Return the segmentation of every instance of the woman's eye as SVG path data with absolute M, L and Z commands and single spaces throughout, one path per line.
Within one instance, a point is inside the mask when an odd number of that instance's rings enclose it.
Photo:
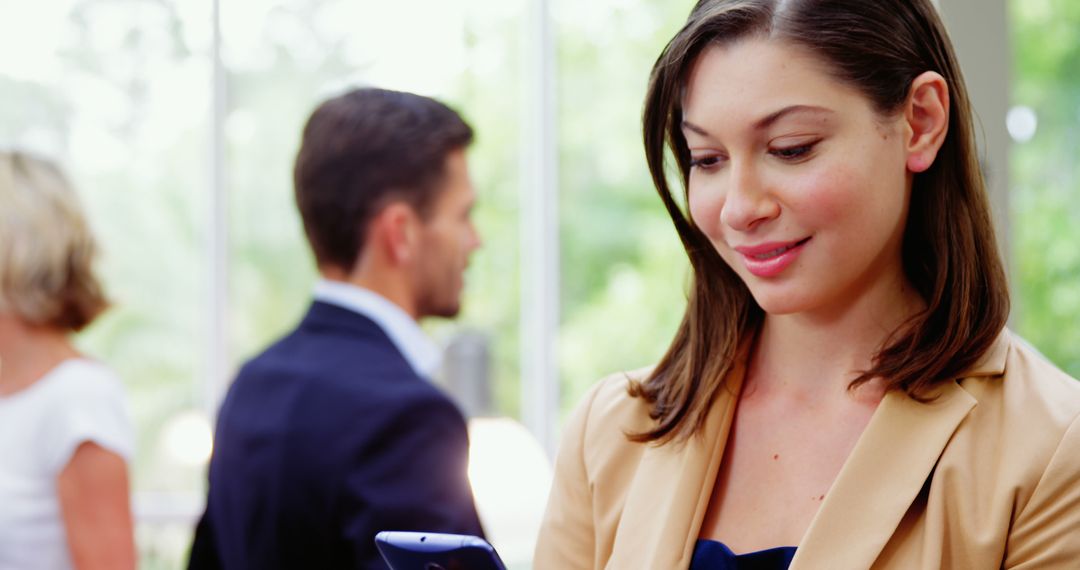
M 706 157 L 695 158 L 691 159 L 690 164 L 691 168 L 710 168 L 717 165 L 720 159 L 716 156 L 704 156 Z
M 768 151 L 773 155 L 785 160 L 795 160 L 806 157 L 817 143 L 816 142 L 802 145 L 780 148 L 776 148 Z

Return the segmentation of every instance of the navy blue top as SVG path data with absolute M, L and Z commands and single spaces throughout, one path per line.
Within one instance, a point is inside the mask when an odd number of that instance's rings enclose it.
M 720 542 L 711 540 L 699 539 L 696 544 L 693 556 L 690 565 L 690 570 L 786 570 L 795 556 L 796 547 L 780 547 L 757 551 L 739 555 L 734 554 L 727 546 Z

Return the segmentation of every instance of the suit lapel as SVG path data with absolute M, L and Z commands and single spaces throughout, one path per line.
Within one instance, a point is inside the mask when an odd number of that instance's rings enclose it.
M 885 396 L 835 481 L 797 550 L 791 570 L 845 568 L 869 568 L 882 550 L 929 477 L 941 453 L 959 424 L 977 402 L 955 382 L 945 383 L 938 399 L 924 405 L 901 392 L 890 392 Z
M 649 445 L 644 452 L 627 496 L 607 568 L 687 568 L 712 492 L 732 421 L 745 370 L 744 359 L 740 358 L 716 397 L 701 433 L 683 444 Z

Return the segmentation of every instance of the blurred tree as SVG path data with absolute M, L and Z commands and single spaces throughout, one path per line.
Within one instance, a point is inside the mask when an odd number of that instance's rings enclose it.
M 568 1 L 556 2 L 559 101 L 560 235 L 562 242 L 562 320 L 559 359 L 563 390 L 562 408 L 569 411 L 588 387 L 604 375 L 647 365 L 658 360 L 669 344 L 684 310 L 687 266 L 682 248 L 651 182 L 643 152 L 640 117 L 649 71 L 667 41 L 682 25 L 693 3 L 653 0 L 600 0 L 583 4 Z
M 1013 0 L 1010 5 L 1014 52 L 1014 104 L 1030 107 L 1038 118 L 1036 135 L 1028 141 L 1015 143 L 1011 151 L 1013 226 L 1015 325 L 1020 333 L 1052 360 L 1075 377 L 1080 377 L 1080 163 L 1076 160 L 1080 152 L 1080 3 L 1070 0 Z

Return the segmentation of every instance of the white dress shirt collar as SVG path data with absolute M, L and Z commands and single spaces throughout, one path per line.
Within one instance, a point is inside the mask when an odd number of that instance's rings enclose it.
M 368 317 L 380 327 L 418 375 L 431 379 L 441 364 L 442 354 L 437 344 L 424 333 L 415 320 L 400 307 L 382 296 L 372 291 L 349 283 L 321 279 L 315 284 L 314 296 L 315 300 L 337 306 Z

